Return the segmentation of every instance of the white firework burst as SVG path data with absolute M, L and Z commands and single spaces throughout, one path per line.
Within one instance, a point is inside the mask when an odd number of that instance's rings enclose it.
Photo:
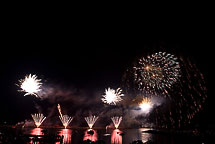
M 105 90 L 105 95 L 102 95 L 102 96 L 101 100 L 105 103 L 112 105 L 117 105 L 115 104 L 123 100 L 121 97 L 125 95 L 122 93 L 122 89 L 119 88 L 116 90 L 108 88 L 108 89 Z
M 23 96 L 30 95 L 36 95 L 34 96 L 38 97 L 37 93 L 41 90 L 40 88 L 42 84 L 41 81 L 41 79 L 37 79 L 37 76 L 36 75 L 32 75 L 32 77 L 30 73 L 29 75 L 25 76 L 25 78 L 21 80 L 19 80 L 20 84 L 20 88 L 23 90 L 20 90 L 25 92 L 27 93 Z

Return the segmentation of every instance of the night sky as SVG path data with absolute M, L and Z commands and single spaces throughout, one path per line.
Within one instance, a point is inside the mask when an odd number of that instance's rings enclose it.
M 35 97 L 31 96 L 24 97 L 23 93 L 16 91 L 20 89 L 15 84 L 27 74 L 35 74 L 40 78 L 48 82 L 52 82 L 57 83 L 63 87 L 74 87 L 74 88 L 87 91 L 89 95 L 95 91 L 102 91 L 108 87 L 117 87 L 121 85 L 122 76 L 126 69 L 132 65 L 133 61 L 142 56 L 156 52 L 165 51 L 191 58 L 195 63 L 199 69 L 205 76 L 206 86 L 208 90 L 208 98 L 205 105 L 205 109 L 196 116 L 199 123 L 215 124 L 214 113 L 214 92 L 213 88 L 214 78 L 214 53 L 212 50 L 214 46 L 214 39 L 210 37 L 204 29 L 196 31 L 195 28 L 185 30 L 182 28 L 174 30 L 168 29 L 168 34 L 166 29 L 163 29 L 161 33 L 165 33 L 166 35 L 157 34 L 156 30 L 146 32 L 137 28 L 133 28 L 125 29 L 128 27 L 119 25 L 110 27 L 101 26 L 99 27 L 84 27 L 84 23 L 79 28 L 73 27 L 69 30 L 64 29 L 60 30 L 56 30 L 52 27 L 48 25 L 37 27 L 30 26 L 14 27 L 11 23 L 4 31 L 1 46 L 0 58 L 1 62 L 1 68 L 0 75 L 1 79 L 0 86 L 1 91 L 0 110 L 1 116 L 0 123 L 6 122 L 11 125 L 29 118 L 29 114 L 35 111 L 33 107 L 33 101 L 37 101 Z

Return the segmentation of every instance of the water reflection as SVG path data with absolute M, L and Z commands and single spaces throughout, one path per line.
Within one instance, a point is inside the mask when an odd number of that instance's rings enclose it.
M 32 135 L 43 135 L 49 136 L 58 135 L 65 137 L 63 139 L 63 143 L 79 143 L 84 140 L 84 141 L 88 140 L 96 142 L 96 141 L 101 140 L 105 141 L 108 144 L 122 144 L 122 139 L 123 141 L 123 143 L 132 143 L 130 142 L 139 140 L 146 144 L 147 142 L 154 139 L 153 135 L 152 134 L 147 132 L 148 130 L 152 130 L 147 128 L 135 129 L 126 129 L 122 131 L 118 129 L 112 130 L 108 133 L 104 130 L 106 129 L 98 130 L 89 129 L 82 131 L 84 130 L 60 129 L 49 129 L 35 128 L 33 129 L 26 129 L 25 134 L 29 134 L 33 136 L 31 138 L 31 139 L 36 137 Z M 158 138 L 160 142 L 160 138 L 161 139 L 159 135 L 155 137 Z M 39 136 L 38 139 L 43 138 L 43 136 Z M 124 137 L 123 135 L 124 133 Z
M 98 136 L 98 135 L 96 131 L 92 129 L 87 129 L 84 134 L 84 138 L 83 139 L 84 141 L 89 139 L 90 140 L 95 142 L 96 140 L 97 142 Z
M 143 143 L 144 143 L 148 142 L 151 138 L 151 134 L 146 132 L 149 130 L 150 130 L 152 129 L 145 128 L 141 128 L 140 130 L 139 128 L 139 133 L 141 133 L 141 139 Z
M 35 136 L 28 137 L 31 139 L 30 144 L 35 144 L 33 143 L 38 144 L 40 143 L 36 140 L 41 139 L 41 136 L 39 136 L 45 134 L 43 133 L 43 129 L 39 128 L 35 128 L 33 129 L 32 129 L 30 133 L 32 135 L 36 135 L 40 137 L 33 137 Z
M 64 137 L 63 140 L 63 144 L 70 143 L 71 143 L 72 130 L 70 129 L 62 129 L 59 131 L 59 135 Z
M 39 128 L 36 128 L 32 129 L 32 130 L 30 134 L 33 135 L 43 135 L 43 134 L 42 130 L 44 129 Z
M 111 144 L 122 144 L 122 134 L 121 136 L 122 133 L 123 132 L 118 129 L 114 129 L 116 130 L 113 130 L 111 137 Z

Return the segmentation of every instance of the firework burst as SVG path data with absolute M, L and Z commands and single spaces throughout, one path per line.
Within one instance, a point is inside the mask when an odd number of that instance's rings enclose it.
M 59 117 L 62 123 L 66 130 L 67 127 L 73 119 L 73 117 L 69 117 L 68 115 L 60 115 Z
M 120 124 L 122 120 L 122 117 L 113 117 L 111 118 L 113 122 L 116 129 L 117 129 Z
M 36 95 L 34 96 L 38 97 L 37 93 L 41 90 L 40 88 L 42 84 L 41 81 L 41 79 L 37 79 L 37 76 L 36 75 L 30 75 L 32 74 L 27 75 L 24 79 L 20 80 L 19 79 L 20 84 L 21 85 L 19 85 L 22 90 L 20 90 L 25 92 L 27 93 L 23 96 L 30 95 Z
M 178 128 L 190 126 L 192 123 L 192 121 L 196 114 L 203 109 L 207 96 L 207 90 L 203 75 L 196 66 L 194 62 L 187 57 L 179 56 L 177 60 L 173 55 L 161 52 L 148 57 L 140 59 L 136 65 L 128 68 L 123 76 L 123 83 L 124 88 L 128 93 L 145 94 L 153 95 L 162 100 L 162 104 L 155 105 L 153 100 L 153 109 L 149 110 L 152 111 L 147 117 L 147 121 L 157 127 L 167 128 L 170 127 Z M 145 105 L 144 107 L 150 107 Z
M 33 114 L 31 115 L 37 128 L 41 125 L 46 118 L 45 116 L 44 118 L 44 115 L 40 113 L 36 114 Z
M 121 97 L 125 95 L 122 93 L 122 89 L 119 88 L 116 90 L 108 88 L 108 89 L 105 90 L 105 95 L 102 95 L 102 96 L 101 100 L 105 103 L 112 105 L 117 105 L 115 104 L 119 102 L 123 100 L 122 99 Z
M 152 107 L 151 100 L 148 98 L 143 98 L 142 102 L 139 104 L 139 106 L 144 113 L 148 113 Z
M 73 119 L 74 118 L 67 115 L 63 115 L 62 113 L 60 104 L 57 105 L 57 106 L 60 116 L 59 117 L 62 123 L 66 130 L 67 127 Z
M 180 68 L 179 63 L 174 55 L 168 54 L 165 52 L 159 52 L 145 58 L 143 58 L 139 59 L 138 63 L 134 68 L 134 72 L 135 82 L 138 86 L 138 89 L 142 91 L 144 90 L 150 92 L 150 93 L 158 91 L 162 91 L 167 92 L 166 89 L 171 87 L 178 79 L 180 76 Z
M 85 119 L 87 123 L 90 128 L 91 129 L 98 118 L 99 117 L 93 116 L 88 116 L 90 117 L 85 117 Z

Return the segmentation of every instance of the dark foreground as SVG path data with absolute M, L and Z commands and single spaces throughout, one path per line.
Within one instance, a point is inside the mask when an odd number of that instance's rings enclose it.
M 215 143 L 214 138 L 215 134 L 213 130 L 202 132 L 197 130 L 187 131 L 189 130 L 183 131 L 155 130 L 146 128 L 134 129 L 97 129 L 99 128 L 91 129 L 85 129 L 81 128 L 79 129 L 67 129 L 45 128 L 18 128 L 4 127 L 0 127 L 0 144 L 31 144 L 35 143 L 40 144 L 88 144 L 88 143 L 93 144 L 211 144 Z

